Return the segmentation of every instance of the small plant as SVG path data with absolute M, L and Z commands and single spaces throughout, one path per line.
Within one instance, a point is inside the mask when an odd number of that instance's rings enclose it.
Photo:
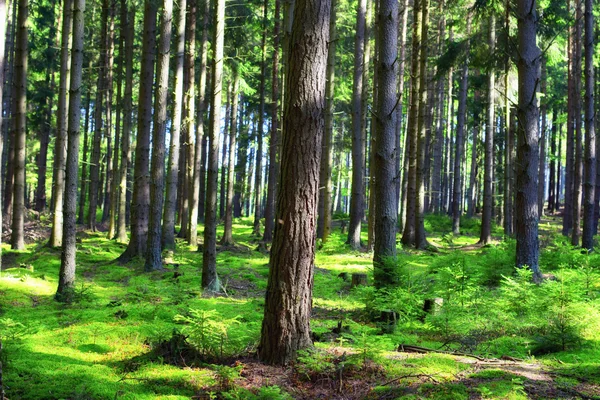
M 234 388 L 235 381 L 241 377 L 241 373 L 243 369 L 244 365 L 240 363 L 231 367 L 232 366 L 220 365 L 212 365 L 213 371 L 215 372 L 215 376 L 218 386 L 221 391 L 228 391 Z
M 183 331 L 188 337 L 189 343 L 197 349 L 205 359 L 221 360 L 226 356 L 232 353 L 228 347 L 229 343 L 229 330 L 232 325 L 240 323 L 239 316 L 228 319 L 223 318 L 216 310 L 207 310 L 189 309 L 189 316 L 179 315 L 175 315 L 175 321 L 187 324 Z

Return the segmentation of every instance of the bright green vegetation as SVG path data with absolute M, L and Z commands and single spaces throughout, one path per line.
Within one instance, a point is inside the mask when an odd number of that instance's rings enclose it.
M 600 255 L 583 255 L 557 234 L 553 221 L 543 221 L 542 271 L 553 275 L 539 286 L 532 284 L 528 270 L 514 272 L 514 242 L 509 241 L 482 248 L 457 248 L 477 241 L 478 221 L 463 221 L 463 237 L 450 237 L 450 219 L 432 215 L 427 222 L 431 243 L 438 247 L 434 253 L 401 251 L 396 268 L 402 285 L 379 292 L 371 286 L 353 288 L 339 274 L 372 271 L 370 254 L 348 251 L 338 228 L 316 257 L 312 327 L 316 351 L 303 353 L 290 369 L 262 366 L 252 357 L 260 334 L 269 257 L 253 250 L 250 220 L 238 220 L 233 229 L 237 248 L 219 253 L 218 270 L 227 295 L 205 298 L 200 289 L 201 254 L 180 243 L 172 263 L 161 272 L 143 273 L 143 262 L 123 266 L 113 262 L 125 247 L 105 239 L 103 234 L 82 233 L 78 256 L 77 286 L 71 305 L 54 302 L 61 253 L 36 243 L 19 253 L 4 249 L 3 268 L 0 278 L 0 336 L 3 342 L 3 376 L 8 399 L 154 399 L 214 398 L 263 399 L 314 398 L 320 395 L 349 398 L 463 399 L 476 398 L 510 399 L 576 397 L 583 394 L 592 398 L 600 392 Z M 397 352 L 400 344 L 467 354 L 415 353 Z M 425 299 L 443 298 L 428 314 L 422 310 Z M 505 360 L 480 361 L 469 354 Z

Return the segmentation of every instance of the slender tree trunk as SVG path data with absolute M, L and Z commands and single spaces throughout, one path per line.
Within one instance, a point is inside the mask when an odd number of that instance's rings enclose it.
M 219 209 L 218 220 L 222 220 L 224 218 L 226 202 L 225 198 L 226 194 L 226 185 L 228 165 L 227 166 L 228 160 L 227 154 L 228 146 L 228 138 L 230 129 L 232 109 L 232 82 L 230 79 L 227 86 L 227 93 L 225 112 L 225 121 L 222 138 L 223 137 L 221 148 L 221 164 L 219 186 Z
M 536 35 L 538 18 L 535 0 L 518 0 L 517 4 L 518 26 L 518 77 L 519 83 L 518 106 L 517 157 L 515 165 L 516 173 L 516 199 L 515 203 L 516 221 L 516 267 L 529 267 L 533 272 L 533 279 L 538 283 L 541 279 L 541 275 L 538 262 L 539 258 L 538 216 L 537 208 L 538 130 L 539 107 L 538 109 L 536 90 L 539 84 L 539 73 L 540 51 L 536 43 Z
M 313 267 L 315 248 L 315 224 L 318 205 L 318 179 L 322 138 L 324 130 L 326 66 L 329 33 L 330 2 L 326 0 L 296 0 L 296 4 L 289 58 L 289 72 L 286 76 L 286 104 L 283 124 L 284 130 L 281 163 L 280 189 L 278 193 L 277 220 L 270 262 L 268 286 L 259 352 L 260 360 L 272 364 L 286 364 L 295 358 L 299 350 L 312 346 L 310 331 L 310 318 L 312 301 Z
M 149 225 L 147 238 L 148 242 L 145 263 L 145 271 L 162 270 L 161 222 L 164 199 L 163 195 L 164 185 L 166 127 L 167 123 L 167 105 L 169 78 L 169 65 L 173 12 L 173 0 L 163 0 L 161 16 L 161 27 L 156 70 L 156 84 L 153 128 L 150 194 L 151 200 L 150 204 Z
M 224 217 L 224 233 L 220 243 L 225 246 L 229 246 L 233 244 L 232 228 L 233 218 L 233 197 L 234 175 L 235 152 L 238 123 L 238 108 L 240 75 L 238 66 L 234 64 L 233 78 L 231 116 L 229 138 L 229 155 L 227 175 L 226 209 Z
M 263 242 L 272 242 L 275 207 L 274 203 L 276 194 L 279 171 L 279 162 L 278 157 L 280 144 L 279 143 L 279 80 L 279 58 L 280 36 L 280 0 L 275 0 L 275 12 L 273 34 L 273 41 L 272 86 L 271 123 L 271 130 L 269 148 L 269 169 L 267 193 L 267 198 L 265 206 L 265 228 L 263 236 Z M 335 58 L 335 42 L 333 38 L 329 45 L 329 51 L 333 53 L 331 57 Z M 331 81 L 328 87 L 330 91 L 333 86 L 333 74 L 328 70 L 328 77 Z M 320 181 L 320 188 L 327 186 L 319 191 L 321 192 L 327 192 L 328 183 Z M 324 159 L 330 160 L 330 154 L 325 152 L 325 144 L 323 150 Z M 320 211 L 319 220 L 326 217 Z M 324 225 L 322 220 L 318 225 L 318 229 Z M 329 96 L 330 92 L 326 91 L 326 96 Z M 329 213 L 329 222 L 332 216 Z M 330 35 L 332 39 L 336 34 Z M 231 146 L 229 151 L 234 151 Z M 323 237 L 322 232 L 318 237 Z M 331 102 L 334 100 L 332 95 Z
M 415 242 L 415 224 L 417 189 L 417 169 L 418 135 L 419 93 L 420 80 L 419 75 L 420 71 L 419 58 L 422 30 L 422 14 L 421 12 L 422 0 L 415 0 L 413 10 L 413 27 L 411 63 L 411 84 L 410 103 L 407 127 L 407 136 L 406 151 L 408 154 L 408 170 L 406 170 L 407 178 L 405 217 L 403 233 L 401 240 L 404 245 L 413 245 Z
M 568 37 L 567 49 L 568 59 L 567 63 L 568 67 L 567 81 L 568 83 L 567 120 L 565 178 L 565 189 L 562 234 L 566 236 L 570 235 L 573 228 L 573 212 L 574 190 L 573 186 L 574 168 L 574 126 L 575 122 L 574 113 L 574 59 L 575 55 L 573 42 L 574 28 L 570 26 Z M 571 8 L 571 3 L 569 0 L 569 11 Z
M 263 147 L 264 125 L 265 103 L 265 91 L 266 69 L 267 60 L 266 57 L 267 48 L 266 41 L 268 17 L 268 0 L 265 0 L 263 6 L 262 36 L 261 47 L 262 50 L 260 80 L 258 93 L 259 97 L 258 122 L 258 128 L 256 137 L 257 141 L 257 145 L 255 163 L 255 181 L 254 190 L 255 194 L 254 201 L 254 218 L 252 235 L 260 236 L 260 221 L 262 214 L 261 210 L 262 178 L 262 163 Z
M 381 287 L 397 283 L 396 266 L 389 261 L 396 258 L 396 224 L 397 220 L 396 173 L 396 148 L 397 125 L 395 106 L 397 101 L 396 80 L 396 61 L 398 54 L 398 2 L 394 0 L 380 0 L 377 17 L 377 54 L 378 81 L 375 83 L 378 87 L 376 115 L 376 127 L 374 158 L 376 200 L 375 215 L 374 277 L 376 286 Z
M 109 8 L 106 48 L 106 105 L 105 109 L 106 117 L 106 130 L 104 134 L 106 138 L 106 157 L 103 165 L 105 169 L 105 180 L 103 205 L 102 222 L 105 223 L 110 216 L 112 193 L 113 168 L 112 170 L 113 150 L 112 142 L 113 130 L 113 118 L 112 107 L 114 90 L 113 85 L 114 51 L 114 25 L 115 1 L 110 1 Z M 116 139 L 115 146 L 118 146 Z
M 573 227 L 571 239 L 571 244 L 576 246 L 580 245 L 581 231 L 582 190 L 583 172 L 583 151 L 581 117 L 582 114 L 581 109 L 581 31 L 582 13 L 581 0 L 575 0 L 576 11 L 575 34 L 574 42 L 575 52 L 574 61 L 574 83 L 573 87 L 574 91 L 573 98 L 574 107 L 575 143 L 575 158 L 573 180 Z
M 144 14 L 142 59 L 140 75 L 137 136 L 136 142 L 133 193 L 131 207 L 131 236 L 127 249 L 119 258 L 119 262 L 127 262 L 136 257 L 145 257 L 147 249 L 148 226 L 150 202 L 149 170 L 150 132 L 152 117 L 152 86 L 154 74 L 154 65 L 155 57 L 157 4 L 152 0 L 146 0 L 144 6 Z
M 550 214 L 554 214 L 555 210 L 556 200 L 557 195 L 556 180 L 556 161 L 555 157 L 551 157 L 549 165 L 549 187 L 548 206 L 548 210 Z M 557 137 L 557 109 L 553 107 L 552 114 L 552 125 L 550 143 L 550 152 L 553 156 L 557 156 L 557 149 L 556 145 Z
M 478 183 L 478 169 L 479 171 L 477 160 L 477 147 L 479 140 L 479 134 L 481 127 L 481 121 L 479 109 L 475 109 L 473 119 L 473 129 L 471 151 L 471 160 L 469 182 L 468 186 L 466 189 L 466 217 L 471 218 L 476 214 L 477 202 L 477 192 L 476 188 Z M 480 94 L 478 90 L 475 90 L 474 99 L 475 104 L 478 104 L 481 100 Z
M 53 247 L 58 247 L 62 245 L 63 225 L 63 203 L 65 164 L 66 159 L 67 117 L 69 111 L 67 107 L 69 95 L 67 88 L 71 85 L 69 84 L 71 55 L 70 47 L 72 24 L 72 12 L 73 0 L 63 0 L 63 8 L 61 40 L 61 63 L 60 70 L 56 136 L 54 152 L 54 169 L 53 174 L 55 178 L 52 189 L 53 208 L 52 211 L 52 225 L 49 245 Z
M 487 106 L 487 113 L 485 143 L 484 180 L 484 186 L 482 220 L 480 239 L 480 244 L 486 244 L 490 243 L 492 239 L 491 234 L 492 220 L 494 204 L 493 190 L 494 174 L 494 159 L 495 107 L 495 72 L 493 68 L 488 71 Z M 495 26 L 496 22 L 493 12 L 489 16 L 488 45 L 490 59 L 494 57 L 495 50 L 496 34 Z
M 373 28 L 373 8 L 375 8 L 375 17 L 377 17 L 378 2 L 368 1 L 367 8 L 365 32 L 364 60 L 363 65 L 363 81 L 361 130 L 363 133 L 363 137 L 366 156 L 365 159 L 365 174 L 368 184 L 366 188 L 367 199 L 365 212 L 367 215 L 367 252 L 374 251 L 375 233 L 376 199 L 376 181 L 374 163 L 375 132 L 377 121 L 374 113 L 367 114 L 368 107 L 369 91 L 369 68 L 371 53 L 371 35 Z M 373 108 L 378 106 L 378 89 L 377 85 L 378 77 L 378 70 L 377 63 L 378 51 L 377 46 L 380 44 L 376 42 L 373 51 L 373 82 L 371 91 Z M 370 125 L 367 123 L 370 118 Z
M 206 109 L 207 62 L 208 48 L 208 31 L 209 25 L 208 18 L 210 14 L 210 5 L 208 0 L 204 0 L 202 39 L 200 43 L 200 59 L 198 87 L 198 98 L 195 139 L 194 160 L 192 175 L 194 180 L 191 184 L 190 205 L 190 244 L 197 245 L 197 226 L 199 218 L 203 220 L 204 216 L 204 206 L 205 194 L 201 194 L 201 187 L 204 182 L 205 173 L 203 170 L 206 164 L 206 149 L 204 129 L 204 116 Z
M 541 130 L 539 142 L 539 157 L 538 180 L 538 211 L 540 220 L 544 213 L 545 195 L 546 146 L 547 137 L 546 133 L 547 127 L 547 81 L 546 60 L 545 55 L 542 55 L 541 66 L 541 84 L 540 84 L 542 96 L 540 107 L 541 119 Z
M 162 230 L 162 245 L 164 249 L 171 251 L 175 250 L 175 216 L 177 205 L 177 192 L 179 169 L 179 164 L 181 133 L 183 100 L 183 78 L 184 58 L 186 35 L 186 16 L 187 0 L 180 0 L 178 4 L 179 9 L 178 16 L 175 61 L 175 70 L 174 87 L 173 108 L 172 125 L 170 132 L 168 170 L 166 180 L 166 191 Z
M 233 214 L 234 218 L 238 218 L 242 216 L 242 212 L 244 208 L 244 204 L 246 200 L 245 192 L 246 178 L 246 168 L 248 161 L 248 128 L 245 120 L 244 122 L 243 112 L 239 112 L 241 113 L 240 122 L 241 120 L 237 153 L 237 163 L 235 169 L 235 181 L 233 205 L 234 209 Z M 250 118 L 247 118 L 247 122 L 250 123 Z
M 397 146 L 398 152 L 396 162 L 397 162 L 396 187 L 396 198 L 399 199 L 399 217 L 400 219 L 399 230 L 402 231 L 404 226 L 405 216 L 406 188 L 407 180 L 408 158 L 407 135 L 402 136 L 405 121 L 403 104 L 404 98 L 404 80 L 406 61 L 406 41 L 408 21 L 408 9 L 409 7 L 408 0 L 404 0 L 402 10 L 400 16 L 400 44 L 398 78 L 398 92 L 397 119 L 397 131 L 398 141 Z M 403 144 L 402 154 L 400 147 L 401 141 Z
M 433 163 L 431 187 L 431 208 L 434 213 L 440 213 L 441 209 L 442 164 L 443 158 L 442 154 L 444 146 L 444 125 L 445 127 L 444 114 L 445 97 L 444 86 L 444 81 L 440 76 L 436 83 L 436 93 L 437 103 L 435 129 L 436 129 L 435 139 L 433 145 Z M 445 16 L 443 15 L 444 1 L 439 1 L 439 9 L 440 15 L 439 28 L 438 47 L 437 51 L 439 55 L 443 54 L 443 45 L 445 38 Z
M 76 264 L 76 215 L 77 209 L 76 204 L 77 196 L 78 174 L 79 148 L 81 109 L 81 97 L 84 33 L 84 22 L 85 0 L 74 0 L 72 18 L 73 39 L 71 55 L 69 102 L 68 131 L 68 147 L 66 163 L 65 190 L 63 236 L 63 246 L 56 299 L 60 301 L 67 301 L 74 285 Z
M 25 174 L 26 132 L 27 76 L 28 32 L 27 28 L 28 10 L 28 0 L 18 0 L 17 28 L 15 54 L 15 73 L 13 85 L 14 95 L 13 99 L 12 126 L 14 141 L 14 181 L 11 248 L 17 250 L 25 249 L 24 236 L 25 202 Z
M 468 84 L 469 61 L 467 56 L 462 68 L 459 92 L 459 98 L 455 145 L 453 175 L 453 191 L 452 206 L 453 228 L 453 234 L 460 234 L 460 225 L 462 194 L 461 170 L 460 166 L 463 156 L 464 138 L 464 134 L 466 115 Z M 467 15 L 467 27 L 466 32 L 467 38 L 470 34 L 471 15 Z M 470 48 L 469 38 L 467 41 L 467 54 L 469 54 Z
M 2 181 L 1 176 L 4 169 L 2 163 L 2 155 L 4 151 L 4 145 L 6 138 L 2 129 L 3 123 L 4 123 L 3 112 L 5 108 L 3 101 L 3 97 L 5 89 L 6 67 L 7 57 L 5 57 L 6 43 L 4 39 L 6 37 L 7 25 L 5 22 L 7 17 L 7 7 L 6 0 L 0 0 L 0 189 L 2 186 Z M 3 225 L 2 216 L 2 195 L 0 192 L 0 233 L 2 230 Z M 1 270 L 2 264 L 1 259 L 2 251 L 0 246 L 0 268 Z M 2 242 L 2 235 L 0 235 L 0 245 Z M 4 393 L 0 393 L 1 397 Z
M 206 201 L 205 223 L 203 249 L 202 280 L 202 289 L 211 292 L 218 292 L 221 287 L 217 274 L 216 267 L 217 188 L 219 136 L 221 116 L 223 73 L 223 59 L 225 24 L 225 0 L 216 0 L 215 7 L 213 11 L 213 37 L 212 43 L 213 49 L 212 71 L 211 75 L 212 79 L 211 102 L 209 126 L 209 148 L 207 174 Z
M 2 132 L 3 136 L 9 143 L 7 154 L 7 161 L 6 172 L 4 178 L 4 189 L 2 192 L 4 200 L 2 210 L 4 219 L 12 221 L 12 212 L 14 181 L 14 148 L 15 142 L 12 128 L 14 115 L 12 115 L 13 109 L 13 103 L 12 99 L 14 95 L 14 84 L 15 48 L 17 24 L 16 19 L 18 1 L 12 0 L 12 6 L 8 20 L 10 24 L 10 29 L 6 39 L 6 51 L 7 61 L 5 70 L 6 78 L 4 82 L 4 90 L 7 92 L 3 95 L 4 105 L 4 109 L 7 115 L 2 124 Z
M 119 204 L 118 213 L 117 236 L 118 243 L 127 243 L 127 234 L 126 230 L 127 220 L 127 176 L 131 163 L 131 149 L 130 140 L 132 128 L 132 103 L 133 81 L 133 52 L 135 29 L 135 10 L 133 4 L 128 11 L 127 0 L 122 0 L 121 22 L 126 21 L 125 42 L 125 85 L 123 101 L 123 131 L 121 143 L 121 159 L 119 175 Z
M 585 178 L 584 187 L 585 191 L 583 232 L 582 241 L 582 247 L 589 251 L 593 250 L 594 241 L 593 238 L 595 232 L 594 219 L 596 175 L 596 143 L 595 128 L 594 75 L 593 54 L 594 56 L 594 28 L 593 5 L 592 0 L 585 0 L 585 19 L 584 23 L 585 29 L 584 48 L 585 54 L 585 145 Z

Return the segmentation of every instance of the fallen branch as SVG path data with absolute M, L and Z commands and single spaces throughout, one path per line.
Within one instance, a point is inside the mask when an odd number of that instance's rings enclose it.
M 413 374 L 405 375 L 398 377 L 395 378 L 380 385 L 382 386 L 386 386 L 396 382 L 402 379 L 413 378 L 418 378 L 425 377 L 437 383 L 439 383 L 439 381 L 437 380 L 432 376 L 428 374 L 421 373 L 419 374 Z
M 433 353 L 444 354 L 474 358 L 480 361 L 493 361 L 499 359 L 489 359 L 479 356 L 472 354 L 460 352 L 447 351 L 428 348 L 419 346 L 400 344 L 398 347 L 397 351 L 401 352 L 418 353 L 422 354 Z M 512 361 L 517 361 L 518 359 L 506 356 L 503 356 L 502 360 L 508 359 Z

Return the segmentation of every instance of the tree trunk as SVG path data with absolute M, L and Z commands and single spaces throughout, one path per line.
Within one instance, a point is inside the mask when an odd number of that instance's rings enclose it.
M 575 157 L 573 179 L 573 227 L 571 239 L 571 244 L 577 246 L 580 244 L 581 232 L 582 185 L 583 177 L 583 151 L 581 117 L 581 27 L 582 17 L 581 0 L 575 0 L 576 13 L 575 32 L 574 43 L 575 53 L 573 61 L 574 65 L 573 68 L 574 82 L 573 86 L 574 120 L 575 129 L 574 133 L 575 137 Z
M 363 165 L 365 154 L 361 124 L 362 115 L 363 77 L 363 72 L 364 48 L 365 44 L 364 40 L 366 28 L 366 16 L 367 0 L 358 0 L 356 29 L 355 36 L 354 61 L 353 92 L 352 97 L 352 122 L 351 126 L 352 134 L 352 175 L 350 213 L 347 242 L 353 249 L 357 249 L 361 247 L 361 224 L 364 214 L 364 174 Z
M 468 57 L 470 50 L 470 42 L 467 38 L 467 55 L 462 68 L 459 92 L 459 99 L 456 132 L 455 150 L 454 155 L 453 180 L 452 214 L 453 220 L 453 225 L 452 230 L 455 235 L 460 234 L 460 224 L 462 196 L 461 167 L 460 167 L 463 156 L 464 134 L 466 115 L 468 87 L 468 82 L 469 62 Z M 466 34 L 469 38 L 471 23 L 471 15 L 467 15 L 467 25 Z
M 204 129 L 204 115 L 206 111 L 206 93 L 207 71 L 208 39 L 208 18 L 210 14 L 210 5 L 208 0 L 204 0 L 202 39 L 200 43 L 200 63 L 199 70 L 200 74 L 198 82 L 198 98 L 195 139 L 194 159 L 192 175 L 193 179 L 191 184 L 190 203 L 190 244 L 197 245 L 197 231 L 198 215 L 203 221 L 204 213 L 204 202 L 205 198 L 201 193 L 201 186 L 204 181 L 205 174 L 204 170 L 206 162 L 206 149 Z M 202 207 L 199 206 L 202 201 Z
M 567 63 L 568 67 L 568 90 L 567 113 L 566 155 L 565 170 L 565 190 L 563 216 L 563 220 L 562 235 L 569 236 L 573 228 L 573 213 L 574 189 L 573 185 L 574 169 L 574 126 L 575 122 L 574 113 L 574 60 L 575 54 L 573 42 L 574 31 L 574 27 L 570 27 L 568 35 L 567 48 L 568 59 Z M 569 0 L 569 12 L 571 9 L 571 3 Z
M 227 93 L 225 112 L 225 121 L 223 130 L 221 150 L 221 164 L 219 186 L 219 207 L 218 220 L 222 220 L 225 214 L 226 200 L 225 201 L 226 191 L 226 187 L 228 164 L 227 166 L 228 160 L 227 154 L 228 146 L 228 136 L 230 129 L 232 109 L 232 82 L 230 79 L 227 86 Z
M 516 199 L 515 203 L 516 221 L 516 267 L 529 267 L 533 272 L 534 281 L 538 282 L 542 279 L 538 264 L 539 256 L 538 215 L 537 209 L 538 131 L 539 111 L 536 92 L 539 82 L 540 51 L 536 43 L 537 23 L 538 19 L 535 0 L 518 0 L 517 4 L 518 26 L 518 79 L 519 83 L 518 104 L 517 157 L 515 164 L 516 176 Z
M 396 61 L 398 54 L 398 2 L 394 0 L 381 0 L 378 8 L 377 21 L 378 30 L 377 35 L 377 61 L 378 75 L 377 88 L 376 127 L 373 153 L 375 176 L 375 231 L 374 262 L 374 275 L 375 285 L 379 287 L 397 284 L 396 265 L 390 261 L 396 258 L 396 224 L 397 220 L 396 173 L 396 158 L 397 114 L 395 110 L 397 100 L 396 81 Z
M 477 147 L 479 139 L 479 134 L 481 127 L 481 121 L 479 109 L 477 107 L 474 111 L 473 122 L 473 129 L 471 151 L 471 160 L 469 182 L 466 192 L 466 218 L 472 218 L 476 214 L 477 200 L 477 190 L 478 178 Z M 475 104 L 478 104 L 481 100 L 480 94 L 478 90 L 475 90 L 474 99 Z
M 127 176 L 131 163 L 131 148 L 130 141 L 132 126 L 132 102 L 133 80 L 133 52 L 135 29 L 135 10 L 132 4 L 131 9 L 127 10 L 127 0 L 122 0 L 121 22 L 126 21 L 126 25 L 121 27 L 123 30 L 126 26 L 125 39 L 125 87 L 123 101 L 123 131 L 121 143 L 121 161 L 119 175 L 119 204 L 118 213 L 117 236 L 118 243 L 127 243 L 127 234 L 126 230 L 127 220 Z
M 556 181 L 556 161 L 555 157 L 557 154 L 557 148 L 556 146 L 558 129 L 557 131 L 557 122 L 558 112 L 555 107 L 552 111 L 552 125 L 550 143 L 550 152 L 553 157 L 550 157 L 549 170 L 549 187 L 548 206 L 548 210 L 550 214 L 554 214 L 557 194 Z
M 541 123 L 541 129 L 539 143 L 539 157 L 538 180 L 538 212 L 540 220 L 544 213 L 545 195 L 546 146 L 547 137 L 546 133 L 547 127 L 547 80 L 546 59 L 545 55 L 542 55 L 541 66 L 541 89 L 542 99 L 540 103 Z
M 14 180 L 11 249 L 20 250 L 25 249 L 24 236 L 25 202 L 25 176 L 26 130 L 27 76 L 28 32 L 27 28 L 28 10 L 28 0 L 18 0 L 17 29 L 16 39 L 13 90 L 14 90 L 12 118 L 12 126 L 14 141 Z
M 233 204 L 233 214 L 234 218 L 238 218 L 242 216 L 245 201 L 246 201 L 245 191 L 246 181 L 246 168 L 248 161 L 248 128 L 246 124 L 250 122 L 250 118 L 246 118 L 248 122 L 244 121 L 243 112 L 239 112 L 241 113 L 240 122 L 241 120 L 237 153 L 237 163 L 235 169 L 235 182 Z
M 267 192 L 267 198 L 265 206 L 265 228 L 263 236 L 263 242 L 271 242 L 272 240 L 275 207 L 274 207 L 279 171 L 279 162 L 278 158 L 279 150 L 279 81 L 279 58 L 280 36 L 280 0 L 275 0 L 275 12 L 273 34 L 273 45 L 272 82 L 271 128 L 269 148 L 269 170 Z M 330 52 L 333 47 L 333 53 L 332 57 L 335 57 L 335 42 L 331 41 L 329 46 Z M 325 154 L 325 147 L 322 152 L 329 161 L 329 153 Z M 332 82 L 329 86 L 333 87 L 333 75 L 330 78 Z M 323 182 L 326 187 L 328 182 Z M 321 219 L 321 213 L 319 213 L 319 219 Z M 230 146 L 231 151 L 235 150 Z M 327 74 L 332 74 L 329 70 Z M 326 92 L 327 97 L 330 92 Z M 231 156 L 229 160 L 234 160 Z M 326 192 L 326 188 L 321 190 Z M 320 183 L 320 187 L 324 186 Z M 332 38 L 336 35 L 331 35 Z
M 213 48 L 212 73 L 211 107 L 209 125 L 209 147 L 207 175 L 205 223 L 203 249 L 202 280 L 202 288 L 209 292 L 218 292 L 221 287 L 217 274 L 216 265 L 217 191 L 218 165 L 219 136 L 221 117 L 222 89 L 223 81 L 223 62 L 225 19 L 225 0 L 216 0 L 215 7 L 213 11 L 213 37 L 212 44 Z
M 136 257 L 145 257 L 147 249 L 148 226 L 150 202 L 149 169 L 150 132 L 152 118 L 152 94 L 156 40 L 156 26 L 157 4 L 152 0 L 146 0 L 144 6 L 144 29 L 139 91 L 137 138 L 136 142 L 133 193 L 131 205 L 131 236 L 127 249 L 119 258 L 119 262 L 127 262 Z
M 487 106 L 487 114 L 485 140 L 484 182 L 483 206 L 480 239 L 480 244 L 486 244 L 490 243 L 492 239 L 491 235 L 492 219 L 494 204 L 493 190 L 494 174 L 494 159 L 495 107 L 495 72 L 493 68 L 488 71 Z M 496 20 L 492 11 L 489 18 L 488 44 L 489 56 L 492 60 L 495 52 L 496 32 L 495 26 Z
M 585 191 L 582 247 L 589 251 L 593 250 L 594 243 L 593 238 L 595 231 L 594 218 L 596 175 L 596 148 L 595 125 L 594 80 L 594 67 L 593 63 L 594 47 L 594 29 L 593 4 L 592 0 L 585 0 L 585 19 L 584 23 L 585 29 L 584 48 L 585 54 L 585 141 L 586 145 L 585 150 L 585 178 L 584 187 Z
M 186 16 L 187 0 L 180 0 L 178 4 L 179 10 L 178 14 L 176 52 L 175 57 L 175 69 L 174 88 L 172 125 L 170 133 L 168 169 L 166 180 L 166 191 L 163 217 L 162 236 L 162 247 L 167 250 L 171 251 L 175 250 L 175 216 L 177 204 L 177 192 L 179 169 L 179 164 L 183 100 L 183 70 L 186 35 Z
M 105 183 L 103 197 L 102 218 L 101 220 L 104 224 L 108 219 L 113 217 L 110 214 L 112 194 L 113 166 L 112 167 L 113 153 L 112 147 L 113 125 L 113 118 L 112 107 L 114 90 L 113 85 L 114 51 L 114 24 L 115 2 L 111 1 L 109 5 L 109 9 L 106 46 L 106 105 L 105 109 L 106 117 L 106 130 L 104 134 L 106 138 L 106 156 L 103 165 L 105 169 Z M 116 139 L 115 146 L 118 146 Z
M 284 365 L 293 360 L 299 350 L 312 346 L 310 331 L 313 277 L 313 265 L 315 250 L 315 225 L 318 202 L 318 179 L 322 138 L 324 129 L 326 67 L 329 32 L 330 2 L 326 0 L 296 0 L 294 22 L 289 51 L 289 72 L 286 76 L 286 104 L 283 124 L 284 130 L 282 148 L 280 186 L 277 204 L 277 221 L 271 254 L 265 309 L 258 357 L 265 363 Z
M 433 154 L 433 159 L 431 187 L 431 208 L 433 212 L 439 214 L 441 210 L 441 196 L 442 168 L 444 141 L 444 127 L 446 123 L 443 118 L 444 114 L 445 97 L 444 86 L 444 79 L 438 77 L 436 84 L 436 94 L 437 104 L 435 128 L 436 132 L 432 150 Z M 439 26 L 438 47 L 437 51 L 439 55 L 443 54 L 443 44 L 445 40 L 445 16 L 443 15 L 444 1 L 442 0 L 439 4 L 440 19 Z
M 64 203 L 63 246 L 56 299 L 60 301 L 68 301 L 74 285 L 76 264 L 76 226 L 78 171 L 81 109 L 81 97 L 84 33 L 84 20 L 85 0 L 74 0 L 72 18 L 73 40 L 71 54 L 70 83 L 68 112 L 68 148 L 67 152 Z
M 161 29 L 158 47 L 158 53 L 156 73 L 156 83 L 153 128 L 150 194 L 151 198 L 150 207 L 147 250 L 145 264 L 145 270 L 148 272 L 162 269 L 161 222 L 164 199 L 163 195 L 165 167 L 165 145 L 167 122 L 167 105 L 169 78 L 169 68 L 170 48 L 173 13 L 173 0 L 163 0 L 161 18 Z
M 5 48 L 6 43 L 5 39 L 7 30 L 7 24 L 5 23 L 7 16 L 7 7 L 6 0 L 0 0 L 0 110 L 4 109 L 3 97 L 5 88 L 6 68 L 5 70 L 6 65 Z M 2 112 L 0 112 L 0 189 L 2 186 L 2 181 L 1 176 L 4 169 L 1 161 L 6 137 L 3 133 L 2 128 L 4 121 Z M 0 232 L 3 226 L 2 215 L 2 196 L 0 192 Z M 0 248 L 0 270 L 2 266 L 1 257 L 2 253 Z M 2 242 L 2 238 L 0 234 L 0 245 Z M 0 396 L 3 395 L 1 392 Z
M 233 218 L 233 197 L 235 152 L 238 121 L 238 114 L 239 84 L 240 78 L 237 64 L 233 66 L 234 69 L 233 74 L 232 101 L 229 140 L 229 156 L 227 174 L 226 210 L 224 217 L 224 232 L 220 243 L 225 246 L 229 246 L 233 244 L 232 228 Z

